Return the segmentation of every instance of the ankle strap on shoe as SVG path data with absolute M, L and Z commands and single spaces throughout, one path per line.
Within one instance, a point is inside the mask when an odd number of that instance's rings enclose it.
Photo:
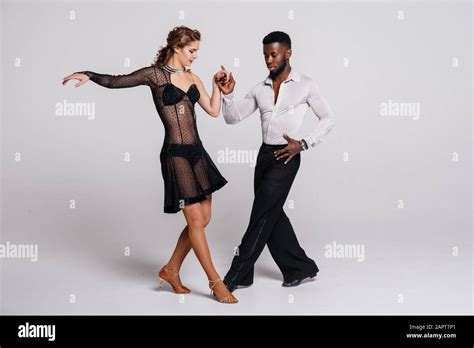
M 209 284 L 211 289 L 213 289 L 218 282 L 223 280 L 220 278 L 219 278 L 215 280 L 209 280 Z

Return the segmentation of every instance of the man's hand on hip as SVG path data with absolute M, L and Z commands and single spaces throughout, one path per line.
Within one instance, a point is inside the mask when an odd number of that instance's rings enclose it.
M 274 154 L 277 160 L 279 160 L 283 158 L 288 157 L 284 163 L 285 164 L 286 164 L 296 155 L 302 151 L 301 145 L 300 144 L 298 140 L 290 138 L 286 133 L 282 136 L 288 141 L 288 145 L 284 148 L 279 150 L 274 151 Z

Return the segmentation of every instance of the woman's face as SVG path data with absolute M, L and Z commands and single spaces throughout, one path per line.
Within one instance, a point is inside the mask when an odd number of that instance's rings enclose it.
M 199 48 L 199 41 L 196 40 L 189 43 L 185 46 L 181 48 L 177 48 L 177 52 L 175 52 L 178 62 L 184 66 L 191 66 L 191 65 L 196 58 L 197 60 L 197 52 Z

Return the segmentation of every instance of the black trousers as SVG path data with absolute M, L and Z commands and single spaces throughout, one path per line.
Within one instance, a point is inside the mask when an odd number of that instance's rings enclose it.
M 249 224 L 235 255 L 234 255 L 230 269 L 223 280 L 228 284 L 247 285 L 253 284 L 254 265 L 266 245 L 283 275 L 283 280 L 287 282 L 316 275 L 319 270 L 315 262 L 307 256 L 299 244 L 291 224 L 283 209 L 287 197 L 300 165 L 301 155 L 296 155 L 285 166 L 284 159 L 276 160 L 273 151 L 283 148 L 287 145 L 269 145 L 262 143 L 257 158 L 254 180 L 254 199 Z

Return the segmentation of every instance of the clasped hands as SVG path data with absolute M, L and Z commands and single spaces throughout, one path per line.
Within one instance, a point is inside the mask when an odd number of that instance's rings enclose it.
M 214 81 L 215 83 L 218 87 L 221 92 L 225 94 L 228 94 L 232 92 L 235 86 L 235 81 L 232 75 L 232 72 L 229 72 L 222 64 L 221 66 L 221 70 L 218 71 L 214 76 Z

